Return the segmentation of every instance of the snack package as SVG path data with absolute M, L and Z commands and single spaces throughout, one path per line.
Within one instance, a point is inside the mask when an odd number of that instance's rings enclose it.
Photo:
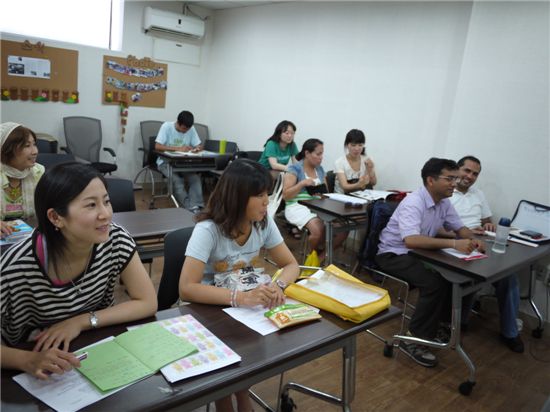
M 268 318 L 280 329 L 306 322 L 318 319 L 322 317 L 315 308 L 303 303 L 297 304 L 284 304 L 265 312 L 264 316 Z
M 239 291 L 247 291 L 255 288 L 262 284 L 267 284 L 271 283 L 271 276 L 264 273 L 262 268 L 245 267 L 234 271 L 214 274 L 214 280 L 215 286 L 226 288 L 233 290 L 235 289 Z

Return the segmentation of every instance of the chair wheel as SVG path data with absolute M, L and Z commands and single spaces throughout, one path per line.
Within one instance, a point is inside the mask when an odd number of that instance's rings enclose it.
M 532 336 L 537 339 L 543 338 L 542 337 L 543 329 L 539 327 L 538 327 L 532 331 Z
M 383 352 L 383 354 L 385 357 L 392 358 L 393 356 L 393 345 L 387 344 L 385 344 Z
M 470 395 L 472 391 L 474 386 L 475 386 L 475 382 L 467 381 L 460 383 L 458 390 L 459 388 L 459 392 L 463 395 L 466 396 Z
M 298 409 L 292 398 L 287 394 L 282 394 L 281 397 L 281 412 L 293 412 L 294 409 Z

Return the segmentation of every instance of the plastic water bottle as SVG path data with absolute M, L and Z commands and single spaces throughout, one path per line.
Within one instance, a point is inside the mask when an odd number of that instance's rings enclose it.
M 501 254 L 506 252 L 507 241 L 510 229 L 511 221 L 509 218 L 502 217 L 499 222 L 497 227 L 495 240 L 492 249 L 493 252 L 497 253 L 501 253 Z

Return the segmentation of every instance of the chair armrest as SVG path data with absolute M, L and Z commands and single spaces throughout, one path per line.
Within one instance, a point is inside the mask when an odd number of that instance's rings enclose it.
M 61 150 L 69 154 L 71 154 L 71 152 L 69 148 L 64 146 L 63 146 L 59 148 L 61 149 L 59 150 Z
M 77 156 L 74 156 L 76 162 L 82 163 L 85 164 L 91 164 L 91 162 L 85 159 L 81 158 Z
M 108 152 L 113 158 L 114 160 L 115 165 L 116 163 L 116 154 L 113 149 L 108 147 L 104 147 L 103 150 Z

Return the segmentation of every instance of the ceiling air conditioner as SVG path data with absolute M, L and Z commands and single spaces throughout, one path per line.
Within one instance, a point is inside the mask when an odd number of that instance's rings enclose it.
M 144 10 L 144 29 L 146 33 L 162 33 L 195 39 L 199 39 L 203 37 L 205 33 L 205 24 L 202 20 L 181 14 L 146 7 Z

